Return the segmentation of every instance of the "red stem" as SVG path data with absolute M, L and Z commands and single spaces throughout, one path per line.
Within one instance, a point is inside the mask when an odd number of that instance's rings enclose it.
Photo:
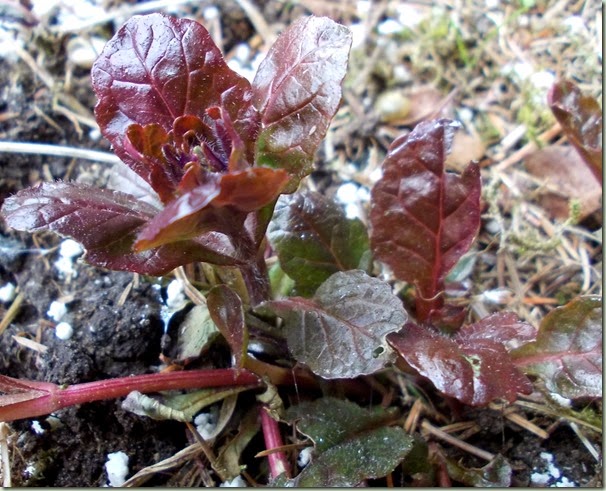
M 279 448 L 283 446 L 281 435 L 279 429 L 278 422 L 273 419 L 265 406 L 260 406 L 260 411 L 261 423 L 266 449 L 269 450 Z M 277 478 L 280 474 L 285 474 L 287 478 L 291 478 L 291 474 L 290 465 L 283 451 L 279 450 L 268 454 L 268 461 L 272 478 Z
M 210 369 L 167 372 L 109 379 L 69 386 L 65 388 L 49 384 L 49 389 L 38 396 L 26 401 L 0 406 L 0 420 L 5 421 L 28 418 L 48 414 L 68 406 L 101 400 L 122 397 L 135 390 L 144 393 L 156 392 L 169 390 L 249 385 L 257 387 L 261 383 L 258 377 L 248 370 L 240 369 Z

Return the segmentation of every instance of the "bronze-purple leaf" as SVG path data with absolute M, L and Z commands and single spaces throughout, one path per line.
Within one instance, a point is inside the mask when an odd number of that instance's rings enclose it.
M 254 155 L 254 145 L 259 128 L 259 116 L 252 104 L 252 94 L 250 83 L 228 67 L 221 53 L 204 27 L 191 19 L 178 19 L 160 14 L 152 14 L 144 16 L 132 16 L 107 44 L 92 68 L 92 84 L 98 98 L 95 114 L 103 135 L 111 142 L 117 155 L 149 183 L 151 169 L 127 152 L 126 136 L 128 127 L 134 124 L 143 125 L 156 124 L 167 133 L 172 130 L 174 121 L 181 116 L 190 115 L 202 118 L 210 107 L 218 107 L 224 110 L 237 134 L 246 145 L 246 158 L 252 163 Z
M 394 141 L 383 164 L 383 175 L 373 188 L 371 195 L 371 248 L 376 257 L 388 265 L 397 277 L 414 285 L 417 290 L 417 318 L 421 321 L 428 321 L 432 311 L 441 308 L 445 277 L 463 254 L 469 249 L 479 229 L 481 184 L 478 164 L 471 163 L 460 176 L 446 171 L 445 164 L 458 123 L 442 119 L 421 123 L 405 138 Z
M 522 346 L 513 352 L 516 365 L 527 373 L 541 377 L 545 382 L 548 389 L 567 398 L 594 397 L 602 397 L 603 375 L 602 371 L 603 345 L 602 323 L 603 325 L 602 300 L 601 296 L 584 296 L 575 299 L 567 304 L 549 313 L 541 322 L 536 341 Z
M 548 95 L 548 103 L 554 115 L 560 124 L 570 143 L 574 146 L 600 183 L 602 183 L 602 144 L 603 126 L 602 111 L 596 99 L 581 92 L 578 86 L 569 80 L 562 80 L 553 85 Z
M 306 365 L 316 374 L 325 378 L 353 378 L 360 375 L 371 374 L 383 368 L 393 358 L 385 339 L 386 335 L 399 329 L 407 321 L 407 315 L 399 298 L 393 294 L 388 284 L 359 270 L 333 273 L 318 289 L 312 299 L 293 297 L 267 302 L 263 306 L 285 320 L 285 331 L 289 350 L 296 360 Z
M 85 259 L 91 264 L 109 269 L 129 271 L 152 275 L 162 275 L 181 265 L 196 261 L 209 261 L 218 264 L 234 264 L 235 258 L 216 251 L 229 251 L 229 242 L 217 235 L 209 234 L 190 240 L 184 240 L 142 252 L 133 252 L 133 245 L 138 234 L 144 226 L 160 210 L 123 192 L 88 187 L 77 183 L 57 182 L 43 184 L 20 191 L 4 201 L 1 212 L 8 225 L 16 230 L 27 231 L 49 230 L 75 239 L 86 248 Z
M 350 30 L 326 17 L 312 17 L 297 20 L 280 35 L 259 68 L 253 83 L 254 104 L 262 116 L 262 129 L 257 146 L 258 150 L 257 158 L 260 165 L 286 169 L 293 178 L 288 191 L 294 191 L 299 180 L 310 172 L 315 152 L 326 133 L 329 124 L 337 110 L 341 99 L 341 83 L 345 75 L 352 36 Z
M 401 331 L 387 335 L 388 341 L 404 359 L 411 366 L 435 385 L 438 390 L 467 404 L 477 406 L 483 406 L 496 399 L 505 399 L 511 402 L 515 400 L 518 393 L 530 393 L 533 385 L 518 369 L 512 360 L 508 350 L 521 344 L 533 340 L 537 331 L 530 325 L 519 321 L 514 314 L 495 314 L 474 324 L 465 326 L 459 330 L 455 336 L 449 337 L 432 328 L 408 322 Z
M 247 351 L 248 341 L 248 333 L 245 322 L 242 300 L 231 288 L 226 285 L 219 285 L 210 290 L 207 296 L 207 303 L 209 312 L 213 321 L 230 346 L 235 362 L 236 366 L 242 368 Z

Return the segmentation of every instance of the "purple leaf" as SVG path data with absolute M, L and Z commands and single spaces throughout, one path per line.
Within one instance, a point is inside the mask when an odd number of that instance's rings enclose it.
M 334 273 L 320 286 L 311 300 L 297 297 L 267 302 L 263 305 L 285 320 L 285 331 L 289 349 L 296 360 L 307 365 L 314 373 L 325 378 L 352 378 L 361 375 L 374 373 L 384 367 L 391 359 L 391 354 L 384 337 L 389 333 L 398 330 L 408 319 L 400 300 L 392 293 L 389 285 L 358 270 Z
M 353 269 L 370 270 L 371 264 L 368 236 L 363 223 L 358 219 L 347 219 L 342 208 L 334 202 L 315 192 L 298 192 L 291 195 L 283 196 L 276 205 L 274 216 L 268 230 L 268 237 L 278 255 L 283 271 L 295 281 L 298 295 L 311 296 L 320 285 L 333 273 Z
M 431 311 L 441 308 L 443 301 L 444 279 L 460 258 L 469 248 L 476 236 L 480 223 L 480 208 L 479 204 L 481 189 L 479 167 L 473 163 L 468 166 L 461 176 L 445 172 L 445 163 L 458 124 L 447 119 L 420 123 L 406 138 L 393 141 L 383 165 L 383 175 L 373 188 L 371 195 L 371 248 L 376 257 L 387 264 L 398 278 L 414 285 L 417 290 L 417 319 L 424 322 L 430 319 Z
M 465 326 L 453 337 L 446 336 L 433 329 L 409 323 L 400 331 L 387 336 L 388 342 L 395 348 L 408 364 L 433 383 L 438 390 L 467 404 L 477 406 L 483 406 L 496 399 L 506 399 L 511 402 L 515 400 L 518 393 L 529 393 L 533 390 L 530 381 L 517 369 L 508 352 L 508 348 L 534 339 L 536 332 L 532 326 L 519 321 L 515 314 L 493 314 L 477 323 Z
M 590 96 L 582 94 L 578 86 L 568 80 L 562 80 L 553 85 L 548 95 L 548 103 L 554 115 L 560 124 L 570 143 L 574 146 L 600 183 L 602 183 L 602 142 L 603 128 L 602 111 L 597 100 Z
M 226 285 L 219 285 L 210 290 L 207 296 L 207 303 L 211 318 L 219 330 L 226 340 L 230 347 L 237 366 L 243 368 L 243 362 L 246 355 L 248 342 L 248 333 L 245 322 L 242 302 L 239 296 L 230 288 Z
M 148 223 L 138 236 L 135 248 L 140 251 L 177 241 L 196 237 L 205 232 L 214 231 L 234 236 L 241 233 L 246 214 L 274 201 L 282 190 L 288 178 L 284 171 L 265 168 L 252 168 L 243 171 L 221 174 L 212 173 L 207 178 L 206 182 L 195 187 L 171 202 Z
M 516 364 L 527 373 L 541 377 L 549 390 L 557 393 L 566 398 L 593 397 L 602 397 L 602 298 L 598 296 L 578 297 L 563 307 L 558 308 L 548 314 L 541 323 L 536 341 L 521 347 L 512 353 Z
M 142 126 L 154 124 L 166 133 L 172 130 L 174 121 L 181 116 L 190 115 L 203 118 L 209 108 L 218 107 L 223 109 L 246 148 L 245 157 L 252 164 L 254 153 L 254 145 L 259 128 L 259 116 L 252 104 L 252 91 L 248 81 L 231 70 L 205 28 L 193 20 L 175 18 L 156 13 L 144 16 L 133 16 L 107 44 L 92 68 L 92 83 L 98 98 L 95 114 L 103 134 L 112 144 L 117 155 L 149 183 L 154 168 L 132 156 L 127 150 L 127 128 L 135 123 Z
M 289 190 L 294 191 L 300 179 L 310 173 L 315 153 L 341 101 L 341 83 L 345 75 L 351 41 L 351 32 L 346 28 L 325 17 L 308 17 L 296 21 L 280 35 L 260 67 L 253 82 L 254 104 L 262 116 L 262 129 L 257 146 L 257 161 L 259 165 L 286 169 L 293 178 Z
M 110 269 L 130 271 L 150 275 L 162 275 L 181 265 L 196 261 L 207 261 L 219 264 L 234 264 L 235 260 L 229 256 L 229 242 L 217 234 L 207 234 L 192 240 L 185 240 L 139 253 L 133 252 L 132 248 L 136 237 L 146 223 L 158 212 L 156 208 L 127 194 L 116 191 L 93 188 L 74 183 L 57 182 L 44 184 L 23 190 L 5 200 L 1 212 L 9 226 L 18 230 L 27 231 L 49 230 L 78 240 L 87 250 L 85 257 L 90 264 Z

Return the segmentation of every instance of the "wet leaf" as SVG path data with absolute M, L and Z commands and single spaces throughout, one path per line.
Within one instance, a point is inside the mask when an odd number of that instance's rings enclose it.
M 358 219 L 347 219 L 342 208 L 332 201 L 325 198 L 319 193 L 307 191 L 281 197 L 277 204 L 274 216 L 268 230 L 268 237 L 278 255 L 283 271 L 295 281 L 296 293 L 305 296 L 311 296 L 324 281 L 335 272 L 356 269 L 369 270 L 371 265 L 368 236 L 363 223 Z
M 289 349 L 296 360 L 307 365 L 313 372 L 325 378 L 352 378 L 360 375 L 373 373 L 385 366 L 392 358 L 391 352 L 385 340 L 387 334 L 400 328 L 408 319 L 400 300 L 392 293 L 389 285 L 358 270 L 337 272 L 319 287 L 312 299 L 295 297 L 263 303 L 263 309 L 269 309 L 285 320 L 284 328 Z
M 315 455 L 312 461 L 290 484 L 297 487 L 350 487 L 358 485 L 365 479 L 383 477 L 393 470 L 408 454 L 415 441 L 399 427 L 380 426 L 394 415 L 380 408 L 365 410 L 351 402 L 327 397 L 311 403 L 304 403 L 289 409 L 287 413 L 287 419 L 296 419 L 297 429 L 307 435 L 316 443 Z
M 409 322 L 400 332 L 387 335 L 388 340 L 408 364 L 433 383 L 438 390 L 467 404 L 477 406 L 483 406 L 496 399 L 505 399 L 511 402 L 516 399 L 518 393 L 530 393 L 533 385 L 518 369 L 512 360 L 508 350 L 534 339 L 536 332 L 531 325 L 519 321 L 514 314 L 494 314 L 477 323 L 462 327 L 455 336 L 449 337 L 429 327 L 424 327 Z
M 103 135 L 111 142 L 118 156 L 149 183 L 154 167 L 132 157 L 125 147 L 127 128 L 135 123 L 143 126 L 154 123 L 166 133 L 172 129 L 174 120 L 183 115 L 203 116 L 208 108 L 220 107 L 227 111 L 235 130 L 247 147 L 246 156 L 252 164 L 255 140 L 259 127 L 259 117 L 251 102 L 252 94 L 249 82 L 228 67 L 220 51 L 202 25 L 190 19 L 178 19 L 158 13 L 131 17 L 107 44 L 93 66 L 91 74 L 93 87 L 98 98 L 95 114 Z
M 584 397 L 602 397 L 602 299 L 598 296 L 587 296 L 577 298 L 566 305 L 551 312 L 541 322 L 536 341 L 521 347 L 512 353 L 516 364 L 527 373 L 541 377 L 549 390 L 569 399 Z
M 85 260 L 91 264 L 109 269 L 122 270 L 152 275 L 162 275 L 181 265 L 196 261 L 206 261 L 218 264 L 232 264 L 236 261 L 227 255 L 230 246 L 220 238 L 212 234 L 161 246 L 139 253 L 132 250 L 135 239 L 148 220 L 158 212 L 156 208 L 129 195 L 116 191 L 93 188 L 74 183 L 58 182 L 46 183 L 20 191 L 4 201 L 1 212 L 8 225 L 16 230 L 31 231 L 49 230 L 75 239 L 86 248 Z M 217 251 L 225 251 L 225 255 Z
M 445 172 L 445 164 L 455 132 L 459 125 L 449 120 L 439 120 L 421 123 L 405 138 L 394 141 L 383 164 L 383 175 L 373 188 L 371 195 L 371 248 L 376 257 L 387 264 L 398 278 L 414 285 L 418 292 L 416 303 L 417 317 L 420 321 L 429 320 L 431 311 L 441 308 L 443 301 L 441 293 L 444 289 L 444 279 L 460 258 L 470 248 L 480 226 L 480 208 L 479 204 L 481 188 L 479 166 L 470 163 L 461 176 Z
M 325 17 L 308 17 L 296 21 L 280 35 L 260 66 L 253 82 L 254 104 L 262 116 L 262 129 L 257 142 L 257 164 L 287 170 L 292 179 L 288 191 L 294 191 L 300 179 L 310 173 L 315 153 L 341 101 L 341 83 L 345 75 L 351 41 L 351 33 L 347 28 Z
M 309 437 L 314 443 L 316 452 L 321 453 L 338 444 L 357 433 L 377 427 L 394 419 L 398 415 L 392 410 L 387 410 L 380 407 L 374 407 L 369 409 L 363 408 L 352 402 L 331 397 L 324 397 L 311 402 L 303 402 L 288 409 L 284 417 L 286 421 L 296 422 L 298 431 Z
M 603 130 L 602 111 L 596 99 L 582 93 L 576 84 L 568 80 L 562 80 L 553 85 L 548 95 L 548 103 L 554 115 L 558 121 L 571 144 L 575 147 L 598 181 L 602 184 L 602 138 Z
M 360 435 L 356 438 L 349 440 L 326 451 L 317 458 L 294 479 L 294 487 L 353 487 L 358 485 L 365 479 L 374 479 L 383 477 L 392 472 L 401 461 L 406 457 L 412 446 L 412 438 L 399 427 L 382 427 Z
M 230 347 L 234 358 L 236 366 L 242 367 L 244 358 L 246 356 L 248 341 L 248 333 L 245 322 L 242 302 L 239 296 L 230 288 L 226 285 L 219 285 L 210 290 L 207 296 L 207 303 L 209 312 L 214 322 L 226 340 Z

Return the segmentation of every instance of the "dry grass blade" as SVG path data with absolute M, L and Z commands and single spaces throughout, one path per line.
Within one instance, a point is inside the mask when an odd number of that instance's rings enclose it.
M 198 442 L 183 449 L 170 457 L 150 466 L 143 468 L 127 480 L 123 485 L 125 487 L 137 487 L 143 484 L 155 474 L 168 471 L 184 464 L 204 452 L 203 451 L 202 447 Z
M 24 299 L 24 295 L 20 292 L 13 300 L 11 304 L 7 310 L 4 316 L 0 322 L 0 336 L 10 324 L 18 313 L 22 303 Z
M 69 158 L 77 158 L 110 164 L 115 164 L 121 162 L 116 155 L 104 152 L 66 146 L 24 142 L 18 142 L 0 141 L 0 152 L 15 153 L 38 155 L 46 155 Z
M 491 453 L 478 448 L 453 436 L 438 428 L 433 426 L 428 421 L 424 421 L 420 424 L 422 428 L 431 435 L 461 449 L 462 450 L 485 460 L 490 461 L 494 459 L 495 455 Z

